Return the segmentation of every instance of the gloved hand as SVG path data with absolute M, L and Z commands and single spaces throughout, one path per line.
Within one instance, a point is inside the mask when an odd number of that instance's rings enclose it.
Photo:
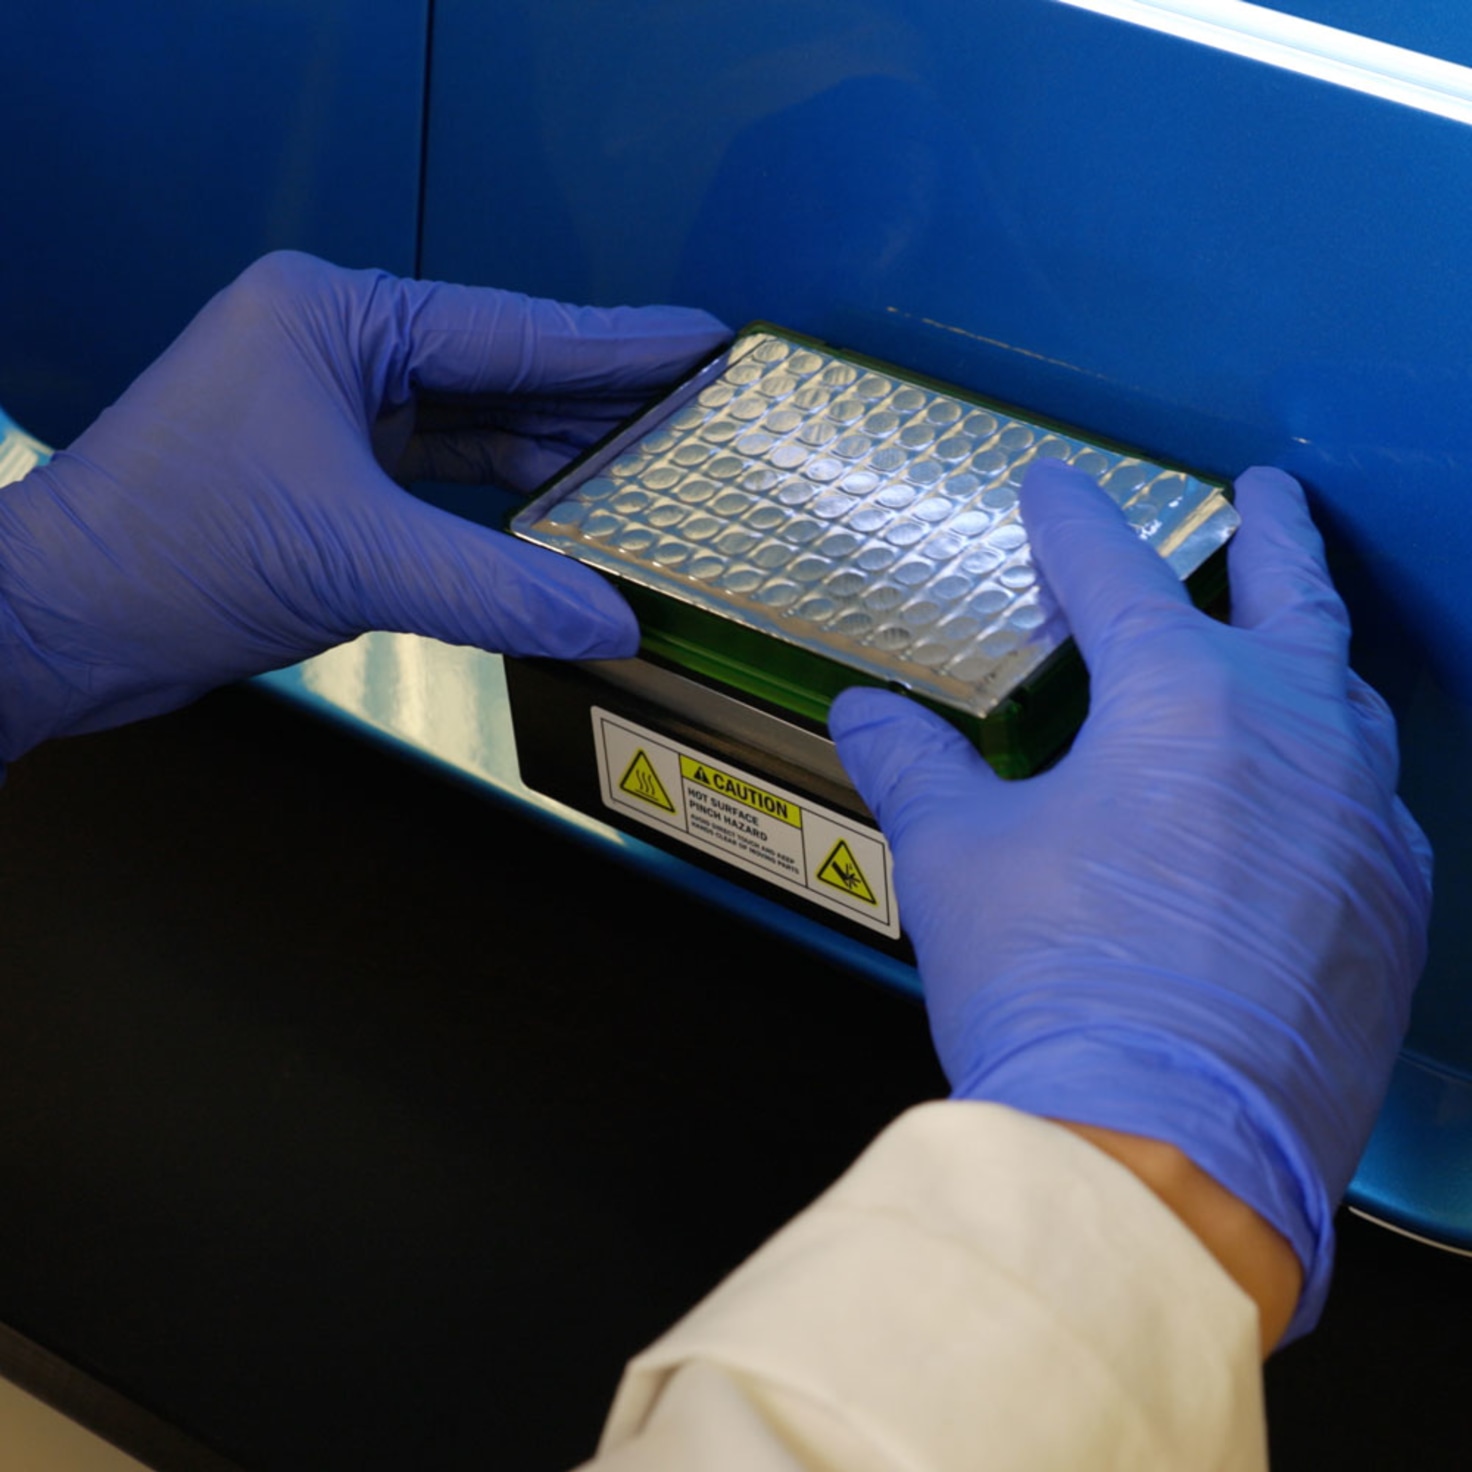
M 1071 751 L 1054 768 L 1023 782 L 1003 783 L 949 724 L 897 695 L 855 688 L 835 701 L 830 724 L 842 761 L 892 843 L 901 918 L 915 946 L 935 1041 L 956 1098 L 997 1101 L 1031 1113 L 1168 1141 L 1277 1228 L 1296 1249 L 1306 1280 L 1289 1337 L 1313 1327 L 1332 1267 L 1332 1211 L 1349 1180 L 1383 1098 L 1423 961 L 1430 900 L 1430 847 L 1394 793 L 1398 758 L 1393 720 L 1383 701 L 1347 668 L 1348 623 L 1297 483 L 1274 469 L 1249 470 L 1236 484 L 1242 525 L 1229 550 L 1232 625 L 1199 614 L 1166 564 L 1133 534 L 1110 499 L 1080 471 L 1049 461 L 1030 470 L 1020 501 L 1034 554 L 1091 670 L 1091 712 Z
M 703 312 L 673 307 L 582 309 L 498 291 L 396 279 L 378 271 L 345 271 L 309 257 L 281 252 L 262 260 L 208 304 L 170 349 L 65 452 L 0 494 L 0 764 L 53 735 L 93 730 L 182 705 L 215 685 L 297 661 L 372 628 L 415 633 L 498 651 L 568 657 L 626 656 L 637 648 L 637 625 L 620 596 L 590 569 L 431 508 L 400 489 L 378 461 L 407 455 L 416 470 L 434 474 L 469 457 L 516 489 L 529 489 L 725 339 L 727 330 Z M 478 429 L 436 441 L 412 440 L 412 410 L 418 391 L 474 396 Z

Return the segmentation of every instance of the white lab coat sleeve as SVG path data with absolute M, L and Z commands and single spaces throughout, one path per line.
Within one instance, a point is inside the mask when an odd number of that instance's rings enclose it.
M 912 1109 L 882 1134 L 845 1176 L 627 1368 L 589 1472 L 934 1472 L 1020 1469 L 1245 1472 L 1267 1468 L 1256 1307 L 1174 1214 L 1124 1167 L 1062 1127 L 996 1105 L 950 1102 Z

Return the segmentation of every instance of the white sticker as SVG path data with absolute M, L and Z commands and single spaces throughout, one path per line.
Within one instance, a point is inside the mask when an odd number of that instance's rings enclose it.
M 896 939 L 900 934 L 892 878 L 892 856 L 880 833 L 730 764 L 596 707 L 592 711 L 601 793 L 605 805 L 822 906 Z

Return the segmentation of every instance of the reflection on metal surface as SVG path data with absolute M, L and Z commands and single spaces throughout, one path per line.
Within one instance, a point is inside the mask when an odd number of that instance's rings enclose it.
M 1071 374 L 1082 374 L 1107 381 L 1107 376 L 1092 369 L 1045 354 L 1015 343 L 1010 343 L 964 327 L 906 311 L 892 305 L 885 308 L 887 315 L 909 319 L 925 327 L 952 334 L 1003 352 L 1062 369 Z
M 1460 1248 L 1406 1229 L 1390 1221 L 1382 1219 L 1371 1212 L 1351 1205 L 1348 1210 L 1354 1215 L 1374 1225 L 1422 1245 L 1431 1247 L 1454 1256 L 1467 1257 L 1472 1258 L 1472 1248 Z
M 465 777 L 485 784 L 500 794 L 530 800 L 576 828 L 602 836 L 610 830 L 572 809 L 528 793 L 519 777 L 501 657 L 478 649 L 451 645 L 414 635 L 372 632 L 290 668 L 262 678 L 275 692 L 353 721 Z
M 370 633 L 299 665 L 302 687 L 325 702 L 348 711 L 465 772 L 496 779 L 515 769 L 504 725 L 506 699 L 500 659 L 479 650 L 447 645 L 413 635 Z
M 24 431 L 0 408 L 0 486 L 12 483 L 22 478 L 38 465 L 46 463 L 53 453 L 47 446 Z
M 1018 490 L 1027 468 L 1039 458 L 1066 460 L 1098 479 L 1136 530 L 1184 579 L 1228 538 L 1239 519 L 1218 488 L 1190 476 L 767 331 L 740 336 L 729 353 L 535 502 L 513 524 L 520 535 L 626 579 L 975 716 L 986 716 L 1065 643 L 1069 631 L 1037 575 L 1018 508 Z
M 840 790 L 850 801 L 858 797 L 830 738 L 790 723 L 677 672 L 641 659 L 603 661 L 586 666 L 608 685 L 642 699 L 707 731 L 718 731 L 741 745 L 771 754 L 802 772 L 807 778 Z M 826 791 L 814 791 L 827 802 L 833 800 Z
M 1239 0 L 1059 0 L 1064 4 L 1087 10 L 1463 123 L 1472 123 L 1472 68 Z

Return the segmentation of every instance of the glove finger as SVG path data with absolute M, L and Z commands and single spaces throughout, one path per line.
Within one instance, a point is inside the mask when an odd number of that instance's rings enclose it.
M 357 527 L 357 555 L 347 561 L 355 582 L 350 600 L 360 628 L 410 632 L 498 652 L 574 659 L 628 657 L 638 649 L 638 624 L 624 600 L 604 578 L 577 562 L 469 522 L 415 499 L 385 483 L 393 499 L 375 497 L 378 513 Z
M 841 761 L 852 782 L 891 841 L 898 844 L 913 825 L 936 810 L 953 814 L 957 797 L 974 791 L 976 785 L 1006 787 L 965 737 L 939 715 L 897 694 L 869 687 L 853 687 L 838 694 L 829 713 L 829 728 Z
M 1351 711 L 1363 741 L 1379 792 L 1394 792 L 1399 776 L 1398 733 L 1388 702 L 1352 669 L 1348 673 L 1348 698 Z M 1433 867 L 1433 851 L 1429 840 L 1416 820 L 1399 797 L 1393 797 L 1392 815 L 1398 832 L 1411 856 L 1424 888 L 1429 894 Z
M 1236 503 L 1243 521 L 1228 550 L 1233 626 L 1271 634 L 1318 649 L 1337 663 L 1347 660 L 1349 620 L 1343 604 L 1329 577 L 1322 540 L 1311 519 L 1301 487 L 1294 478 L 1272 467 L 1253 467 L 1235 482 Z
M 1115 647 L 1129 648 L 1129 633 L 1142 621 L 1158 623 L 1173 612 L 1191 613 L 1189 594 L 1165 561 L 1134 532 L 1111 497 L 1088 475 L 1061 462 L 1047 459 L 1034 462 L 1024 477 L 1019 496 L 1022 517 L 1037 562 L 1063 612 L 1084 659 L 1097 674 L 1099 662 Z
M 1394 716 L 1383 697 L 1350 668 L 1347 672 L 1348 680 L 1347 695 L 1351 713 L 1370 760 L 1375 778 L 1383 790 L 1393 791 L 1398 783 L 1399 765 L 1398 737 Z
M 1411 854 L 1421 880 L 1426 903 L 1429 904 L 1434 874 L 1434 856 L 1431 843 L 1417 821 L 1398 796 L 1393 801 L 1393 815 L 1397 829 Z
M 439 392 L 558 393 L 579 396 L 640 393 L 668 383 L 718 349 L 731 335 L 723 324 L 699 309 L 671 306 L 601 308 L 570 305 L 494 289 L 388 278 L 364 301 L 365 335 L 386 367 L 384 390 L 402 399 L 416 386 Z

